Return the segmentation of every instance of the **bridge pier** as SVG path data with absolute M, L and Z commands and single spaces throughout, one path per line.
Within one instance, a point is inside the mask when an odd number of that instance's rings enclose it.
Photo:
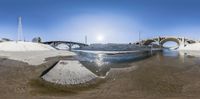
M 162 47 L 161 43 L 162 39 L 159 35 L 158 40 L 159 48 L 163 48 Z
M 80 49 L 84 47 L 84 45 L 80 45 L 80 47 L 79 45 Z
M 182 38 L 182 43 L 185 47 L 185 38 Z
M 54 42 L 53 41 L 50 45 L 54 47 L 56 46 L 56 43 Z
M 69 51 L 72 51 L 72 46 L 75 44 L 70 43 L 66 45 L 69 47 Z

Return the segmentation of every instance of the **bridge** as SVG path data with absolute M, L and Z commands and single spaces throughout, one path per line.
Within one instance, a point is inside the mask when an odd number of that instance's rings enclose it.
M 48 42 L 43 42 L 41 43 L 50 45 L 55 48 L 59 45 L 62 44 L 66 44 L 69 48 L 70 52 L 71 51 L 73 46 L 76 45 L 77 45 L 81 48 L 85 46 L 89 46 L 86 44 L 77 42 L 67 41 L 46 41 Z
M 169 42 L 167 41 L 172 41 L 177 43 L 178 47 L 181 46 L 186 46 L 184 45 L 200 42 L 195 40 L 185 38 L 183 37 L 172 37 L 168 36 L 170 37 L 160 37 L 148 39 L 137 42 L 135 43 L 139 45 L 143 45 L 147 46 L 153 43 L 155 43 L 159 45 L 161 47 L 163 47 L 164 43 Z

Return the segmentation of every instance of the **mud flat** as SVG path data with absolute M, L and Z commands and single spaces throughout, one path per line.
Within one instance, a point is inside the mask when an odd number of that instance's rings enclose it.
M 33 81 L 40 82 L 40 80 L 39 78 L 43 71 L 44 71 L 51 66 L 61 59 L 67 59 L 71 60 L 74 58 L 71 56 L 59 56 L 55 57 L 47 58 L 45 60 L 46 62 L 40 65 L 34 66 L 27 63 L 21 61 L 13 60 L 5 58 L 0 58 L 0 86 L 0 99 L 38 99 L 38 97 L 34 97 L 34 95 L 36 87 L 33 87 L 32 85 Z M 41 92 L 42 93 L 46 93 L 45 84 L 44 83 L 43 87 L 39 87 L 45 89 L 45 91 Z M 34 84 L 36 84 L 35 82 Z M 39 91 L 38 89 L 37 91 Z
M 69 90 L 69 88 L 61 88 L 48 86 L 44 83 L 40 82 L 38 79 L 42 72 L 60 60 L 73 60 L 73 57 L 54 57 L 46 59 L 46 62 L 40 65 L 36 66 L 31 66 L 27 63 L 8 59 L 4 58 L 0 58 L 0 99 L 200 99 L 200 77 L 199 79 L 200 72 L 200 65 L 198 56 L 194 57 L 189 56 L 185 56 L 183 61 L 183 58 L 179 56 L 175 56 L 175 57 L 171 55 L 165 56 L 165 54 L 161 54 L 142 60 L 128 63 L 126 64 L 131 66 L 124 68 L 111 68 L 110 72 L 102 83 L 94 87 L 86 87 L 84 90 L 80 89 L 73 90 Z
M 52 70 L 47 71 L 47 73 L 43 75 L 42 76 L 41 78 L 49 82 L 57 84 L 66 85 L 72 85 L 83 84 L 95 79 L 96 77 L 97 79 L 97 76 L 82 65 L 79 61 L 75 60 L 61 60 L 52 68 L 50 69 Z

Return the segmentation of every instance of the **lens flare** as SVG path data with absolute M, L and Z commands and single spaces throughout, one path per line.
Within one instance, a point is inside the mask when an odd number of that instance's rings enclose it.
M 105 38 L 101 35 L 98 35 L 97 37 L 97 41 L 103 41 L 104 39 Z

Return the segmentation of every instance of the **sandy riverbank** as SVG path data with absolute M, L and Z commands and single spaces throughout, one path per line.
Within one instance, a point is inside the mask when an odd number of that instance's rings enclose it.
M 199 77 L 200 73 L 200 69 L 199 64 L 194 57 L 188 57 L 184 62 L 180 59 L 168 57 L 164 57 L 161 55 L 157 55 L 150 58 L 128 64 L 131 67 L 123 68 L 112 68 L 106 79 L 95 85 L 89 86 L 82 88 L 76 87 L 78 88 L 72 89 L 60 86 L 54 86 L 47 84 L 42 83 L 38 78 L 45 69 L 52 65 L 56 62 L 61 59 L 73 59 L 73 57 L 60 57 L 48 58 L 46 63 L 38 66 L 31 66 L 26 63 L 13 60 L 10 60 L 3 58 L 0 59 L 0 93 L 0 98 L 3 99 L 65 99 L 125 99 L 173 99 L 199 99 L 200 87 L 200 79 Z
M 45 63 L 45 59 L 49 57 L 64 56 L 74 56 L 75 54 L 75 53 L 67 51 L 65 51 L 57 50 L 49 45 L 47 45 L 40 43 L 29 42 L 17 41 L 9 41 L 5 42 L 1 42 L 0 45 L 0 58 L 5 58 L 13 60 L 21 61 L 29 64 L 30 65 L 36 65 L 34 66 L 40 65 L 44 63 Z
M 75 53 L 67 51 L 55 50 L 49 50 L 45 51 L 11 51 L 13 52 L 5 51 L 0 51 L 0 58 L 7 58 L 13 60 L 21 61 L 30 64 L 28 65 L 33 65 L 35 66 L 45 63 L 45 59 L 49 57 L 64 56 L 74 56 L 75 54 Z

